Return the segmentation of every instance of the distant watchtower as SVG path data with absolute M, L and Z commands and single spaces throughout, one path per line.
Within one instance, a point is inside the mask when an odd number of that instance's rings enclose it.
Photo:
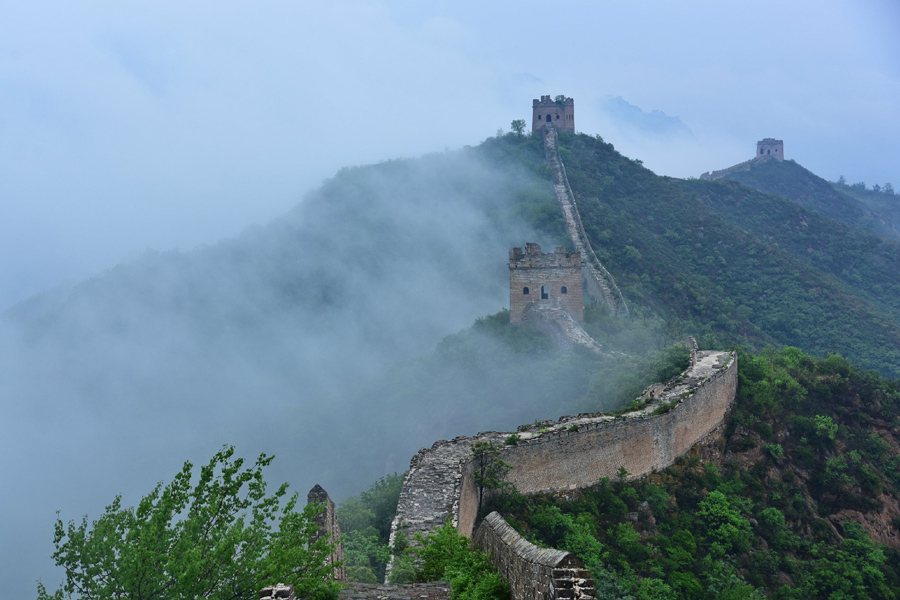
M 524 253 L 521 247 L 512 248 L 509 253 L 510 289 L 510 321 L 514 323 L 522 322 L 522 316 L 530 304 L 541 302 L 558 302 L 576 321 L 583 321 L 582 272 L 581 253 L 576 251 L 569 253 L 562 247 L 557 247 L 552 254 L 542 253 L 540 245 L 533 243 L 527 243 Z
M 558 131 L 566 131 L 574 133 L 574 99 L 563 96 L 558 96 L 559 100 L 552 99 L 548 94 L 547 96 L 541 96 L 541 100 L 533 99 L 533 113 L 532 132 L 538 132 L 543 130 L 548 124 L 552 124 L 556 127 Z
M 761 158 L 772 157 L 779 161 L 784 161 L 784 145 L 783 140 L 778 140 L 771 138 L 766 138 L 757 142 L 757 147 L 756 158 Z

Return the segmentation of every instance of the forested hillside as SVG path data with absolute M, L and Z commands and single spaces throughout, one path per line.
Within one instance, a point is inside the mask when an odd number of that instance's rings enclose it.
M 840 352 L 855 362 L 897 377 L 900 369 L 900 243 L 854 229 L 785 198 L 726 181 L 674 180 L 654 175 L 637 161 L 622 156 L 601 139 L 583 135 L 560 135 L 560 153 L 592 244 L 617 280 L 631 306 L 644 315 L 654 315 L 664 320 L 670 329 L 698 335 L 704 347 L 725 347 L 734 343 L 795 345 L 813 353 Z M 542 157 L 534 139 L 509 136 L 483 144 L 497 152 L 512 152 L 539 166 Z M 550 226 L 547 222 L 535 221 L 535 227 Z
M 855 368 L 838 356 L 816 361 L 794 348 L 755 356 L 741 353 L 738 398 L 723 438 L 715 447 L 679 460 L 672 468 L 635 482 L 607 481 L 568 498 L 524 498 L 510 492 L 494 504 L 531 540 L 574 552 L 592 568 L 600 597 L 615 599 L 681 598 L 685 599 L 754 598 L 805 599 L 894 599 L 900 589 L 900 476 L 900 451 L 896 433 L 900 420 L 900 388 L 897 383 Z
M 853 186 L 833 184 L 815 175 L 792 160 L 782 161 L 765 160 L 751 162 L 747 168 L 727 173 L 724 178 L 764 192 L 775 194 L 794 201 L 808 209 L 857 229 L 897 240 L 900 236 L 900 197 L 893 197 L 889 194 L 876 192 Z
M 854 364 L 894 377 L 900 376 L 900 250 L 899 242 L 868 234 L 784 198 L 727 181 L 681 181 L 657 176 L 595 136 L 560 135 L 560 151 L 592 245 L 616 279 L 632 312 L 629 319 L 612 318 L 595 306 L 586 310 L 586 327 L 604 348 L 604 356 L 562 352 L 542 337 L 508 324 L 508 249 L 529 242 L 570 246 L 538 137 L 511 134 L 490 138 L 475 148 L 342 170 L 285 217 L 214 245 L 185 252 L 153 253 L 88 280 L 27 301 L 4 314 L 0 323 L 0 376 L 8 387 L 2 402 L 14 433 L 7 441 L 8 461 L 47 464 L 43 477 L 15 483 L 23 491 L 2 506 L 21 517 L 12 534 L 32 541 L 45 516 L 62 507 L 81 515 L 119 493 L 147 487 L 134 473 L 160 479 L 190 456 L 205 456 L 228 442 L 249 453 L 265 450 L 283 456 L 273 475 L 304 490 L 319 482 L 338 499 L 387 473 L 405 470 L 414 451 L 441 439 L 584 411 L 614 410 L 681 359 L 668 346 L 685 335 L 695 335 L 703 348 L 795 346 L 816 357 L 838 352 Z M 48 553 L 26 544 L 17 560 Z M 41 444 L 33 444 L 33 431 L 42 431 Z

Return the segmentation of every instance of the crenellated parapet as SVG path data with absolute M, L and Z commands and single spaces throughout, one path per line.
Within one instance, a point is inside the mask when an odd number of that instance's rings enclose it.
M 532 132 L 539 132 L 550 126 L 559 131 L 565 131 L 574 133 L 574 99 L 562 96 L 555 99 L 547 95 L 533 101 L 533 111 Z

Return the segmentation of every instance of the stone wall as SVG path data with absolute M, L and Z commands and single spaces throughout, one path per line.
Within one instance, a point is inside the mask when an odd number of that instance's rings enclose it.
M 596 301 L 605 305 L 612 315 L 628 315 L 629 311 L 622 295 L 611 273 L 604 267 L 594 251 L 586 234 L 574 194 L 568 181 L 565 166 L 559 158 L 557 130 L 550 128 L 545 131 L 544 140 L 545 157 L 554 174 L 553 179 L 554 193 L 560 206 L 568 232 L 573 242 L 576 251 L 581 253 L 585 288 L 589 295 Z
M 694 373 L 661 393 L 648 408 L 616 418 L 568 419 L 548 433 L 503 453 L 503 459 L 513 467 L 506 479 L 524 494 L 578 489 L 595 485 L 602 477 L 614 478 L 623 466 L 633 478 L 667 467 L 722 422 L 736 392 L 736 361 L 728 353 L 700 353 L 698 368 Z M 672 402 L 679 402 L 663 414 L 652 414 L 660 407 L 666 406 Z M 730 359 L 730 367 L 720 363 Z M 699 368 L 705 375 L 697 374 Z M 692 384 L 697 384 L 691 393 Z
M 555 101 L 551 96 L 547 95 L 533 101 L 533 111 L 532 132 L 538 132 L 544 130 L 548 123 L 560 131 L 565 131 L 574 132 L 574 102 L 573 98 L 565 98 L 559 102 Z
M 486 552 L 504 580 L 510 584 L 512 600 L 546 600 L 591 598 L 595 597 L 594 583 L 581 561 L 571 553 L 559 550 L 539 547 L 525 540 L 496 512 L 492 512 L 484 520 L 473 537 L 474 545 Z
M 323 509 L 316 515 L 315 521 L 319 528 L 310 541 L 311 544 L 321 539 L 327 539 L 335 546 L 331 555 L 327 560 L 328 564 L 334 565 L 333 574 L 336 581 L 347 581 L 344 559 L 341 531 L 337 520 L 334 503 L 323 488 L 317 484 L 308 492 L 308 503 L 316 502 L 323 505 Z
M 664 385 L 650 386 L 645 397 L 647 406 L 619 417 L 600 413 L 584 414 L 541 423 L 538 428 L 523 427 L 516 434 L 520 439 L 516 445 L 502 445 L 511 433 L 484 432 L 474 436 L 436 442 L 431 449 L 422 449 L 413 458 L 401 491 L 397 514 L 392 525 L 391 544 L 398 531 L 404 531 L 411 541 L 415 532 L 428 533 L 448 520 L 464 535 L 471 536 L 477 515 L 478 503 L 470 446 L 475 441 L 491 442 L 502 447 L 502 459 L 514 467 L 506 478 L 524 493 L 541 493 L 577 489 L 594 485 L 603 477 L 615 477 L 622 466 L 632 479 L 666 467 L 721 424 L 735 397 L 737 381 L 737 359 L 735 353 L 698 351 L 689 369 Z
M 543 252 L 538 244 L 527 243 L 524 251 L 518 247 L 511 249 L 509 253 L 510 295 L 510 321 L 514 323 L 522 322 L 525 311 L 532 304 L 544 302 L 554 302 L 559 304 L 577 321 L 583 321 L 582 272 L 582 261 L 580 252 L 567 253 L 563 247 L 557 247 L 552 254 Z

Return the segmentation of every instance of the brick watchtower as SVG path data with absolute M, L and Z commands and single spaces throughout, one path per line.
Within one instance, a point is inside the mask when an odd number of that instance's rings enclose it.
M 765 158 L 772 157 L 779 161 L 784 161 L 784 145 L 783 140 L 778 140 L 771 138 L 766 138 L 757 142 L 757 147 L 756 158 Z
M 510 321 L 514 323 L 522 322 L 522 316 L 530 304 L 543 301 L 559 303 L 577 321 L 583 321 L 582 272 L 581 253 L 576 251 L 569 253 L 562 247 L 557 247 L 552 254 L 544 254 L 538 244 L 527 243 L 524 253 L 521 247 L 512 248 L 509 253 L 510 289 Z
M 574 133 L 574 99 L 563 96 L 558 96 L 559 100 L 552 99 L 548 94 L 547 96 L 541 96 L 541 100 L 533 99 L 533 113 L 532 132 L 537 132 L 542 131 L 547 124 L 552 124 L 556 127 L 558 131 L 565 131 Z

